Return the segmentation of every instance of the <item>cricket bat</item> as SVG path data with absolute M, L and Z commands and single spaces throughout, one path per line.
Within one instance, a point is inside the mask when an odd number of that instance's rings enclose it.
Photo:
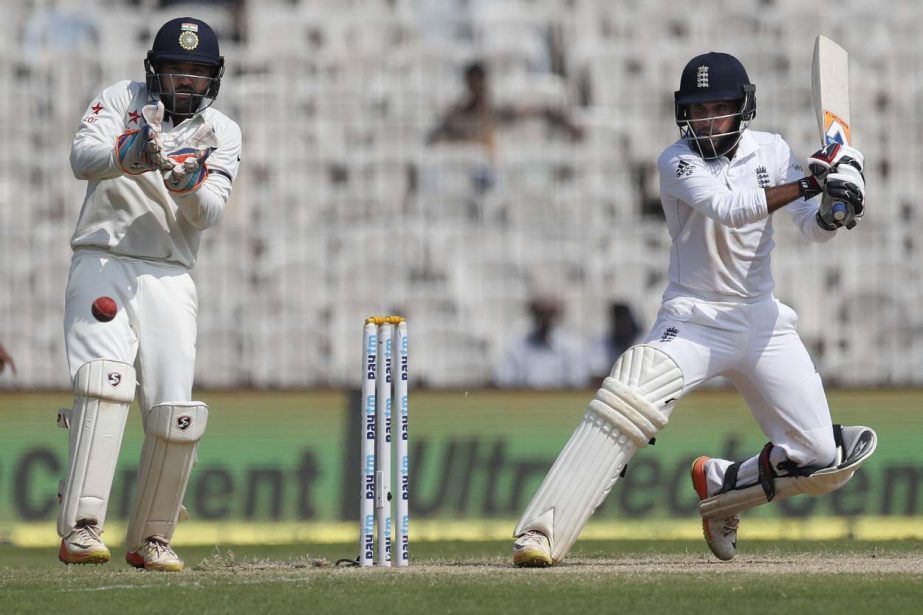
M 848 66 L 848 53 L 837 43 L 819 34 L 815 41 L 812 65 L 812 85 L 813 103 L 817 119 L 822 147 L 835 142 L 845 145 L 851 145 Z M 835 203 L 833 207 L 833 218 L 841 221 L 847 214 L 847 206 L 842 203 Z

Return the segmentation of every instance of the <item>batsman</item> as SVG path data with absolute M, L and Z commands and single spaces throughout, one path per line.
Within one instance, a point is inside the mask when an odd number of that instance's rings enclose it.
M 693 58 L 684 68 L 674 99 L 679 138 L 658 158 L 662 207 L 672 242 L 667 286 L 656 321 L 643 343 L 630 348 L 619 358 L 514 529 L 513 562 L 520 566 L 541 567 L 563 560 L 593 512 L 605 498 L 637 450 L 651 443 L 683 396 L 711 378 L 723 375 L 739 389 L 768 444 L 743 462 L 702 456 L 693 461 L 691 475 L 707 544 L 718 559 L 731 560 L 736 554 L 739 512 L 798 494 L 821 495 L 842 487 L 876 448 L 876 435 L 870 428 L 833 425 L 821 379 L 796 329 L 796 312 L 775 298 L 770 264 L 775 216 L 782 213 L 809 241 L 828 242 L 845 226 L 852 229 L 863 217 L 865 189 L 862 153 L 846 144 L 834 143 L 810 156 L 808 174 L 781 136 L 748 129 L 756 113 L 755 87 L 741 62 L 729 54 L 712 52 Z
M 218 222 L 230 194 L 240 161 L 241 135 L 238 125 L 211 107 L 219 91 L 224 65 L 215 33 L 206 23 L 190 17 L 171 20 L 159 28 L 145 62 L 145 82 L 123 80 L 107 88 L 90 103 L 75 135 L 69 160 L 75 176 L 88 184 L 72 241 L 73 255 L 66 291 L 64 326 L 66 350 L 74 396 L 74 407 L 59 412 L 59 425 L 69 428 L 68 469 L 61 486 L 57 527 L 61 540 L 59 559 L 66 564 L 108 562 L 111 554 L 102 539 L 109 496 L 129 407 L 137 391 L 144 432 L 136 495 L 127 530 L 127 562 L 134 567 L 162 571 L 181 571 L 185 565 L 170 546 L 197 449 L 208 419 L 207 405 L 192 400 L 197 324 L 197 294 L 189 270 L 195 265 L 201 232 Z

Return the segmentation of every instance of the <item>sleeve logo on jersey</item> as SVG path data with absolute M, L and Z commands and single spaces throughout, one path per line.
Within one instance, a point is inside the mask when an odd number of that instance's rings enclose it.
M 90 111 L 92 111 L 92 115 L 88 115 L 81 120 L 86 123 L 92 123 L 96 122 L 98 115 L 104 108 L 98 100 L 94 105 L 90 107 Z
M 687 177 L 692 175 L 695 167 L 690 163 L 685 160 L 681 160 L 678 165 L 676 171 L 675 177 L 678 178 L 683 177 Z
M 140 113 L 136 111 L 129 111 L 128 116 L 129 114 L 129 118 L 128 122 L 129 124 L 133 122 L 135 123 L 139 123 L 140 121 Z
M 760 188 L 766 188 L 770 187 L 770 179 L 769 175 L 765 166 L 757 166 L 755 171 L 757 182 Z

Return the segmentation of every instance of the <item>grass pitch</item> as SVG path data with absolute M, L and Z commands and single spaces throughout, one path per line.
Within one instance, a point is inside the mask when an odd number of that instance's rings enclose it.
M 719 562 L 707 551 L 693 512 L 680 519 L 642 515 L 630 518 L 609 508 L 598 532 L 590 525 L 565 563 L 545 570 L 519 570 L 510 565 L 510 540 L 474 542 L 434 542 L 433 537 L 508 535 L 522 503 L 509 507 L 506 518 L 483 524 L 472 507 L 454 512 L 456 519 L 413 519 L 412 566 L 406 569 L 358 569 L 333 566 L 338 558 L 356 556 L 355 523 L 344 523 L 340 531 L 329 532 L 336 511 L 326 509 L 310 522 L 288 516 L 270 525 L 235 514 L 209 528 L 186 522 L 177 529 L 177 549 L 189 568 L 180 574 L 145 573 L 126 566 L 121 548 L 113 548 L 113 562 L 105 566 L 67 567 L 57 562 L 53 514 L 29 524 L 14 515 L 16 462 L 36 447 L 62 451 L 63 438 L 43 411 L 69 404 L 69 395 L 0 394 L 0 411 L 5 421 L 0 440 L 0 540 L 21 545 L 0 545 L 0 614 L 213 614 L 346 613 L 361 615 L 457 613 L 544 614 L 630 613 L 799 615 L 867 612 L 884 615 L 923 612 L 923 540 L 917 508 L 921 391 L 843 391 L 830 395 L 838 420 L 848 424 L 869 424 L 880 432 L 880 450 L 863 470 L 870 478 L 843 502 L 866 504 L 849 519 L 813 515 L 806 521 L 749 514 L 742 525 L 740 552 L 733 562 Z M 213 457 L 202 456 L 203 466 L 250 454 L 253 468 L 274 464 L 286 470 L 284 453 L 309 444 L 322 464 L 316 502 L 339 503 L 341 396 L 328 393 L 210 393 L 204 400 L 221 410 L 209 431 Z M 493 444 L 499 434 L 521 436 L 508 441 L 510 458 L 530 460 L 541 454 L 552 460 L 576 420 L 561 408 L 583 408 L 587 393 L 526 394 L 423 392 L 413 397 L 414 433 L 438 443 L 473 436 L 472 424 Z M 737 394 L 702 392 L 691 396 L 649 456 L 670 467 L 705 450 L 721 450 L 724 434 L 756 434 L 740 450 L 757 450 L 762 441 Z M 892 468 L 902 469 L 904 497 L 888 517 L 879 505 Z M 42 465 L 43 483 L 34 483 L 27 494 L 32 505 L 52 493 L 58 477 Z M 255 428 L 253 408 L 261 408 L 259 430 L 268 446 L 263 450 L 245 448 Z M 140 426 L 132 421 L 134 449 L 122 453 L 136 461 Z M 105 536 L 116 540 L 123 532 L 113 520 Z M 325 541 L 350 536 L 349 543 L 314 543 L 323 534 Z M 298 544 L 265 546 L 281 536 Z M 665 504 L 648 492 L 640 503 Z M 798 541 L 773 541 L 773 536 L 805 537 Z M 241 481 L 245 467 L 228 468 Z M 628 481 L 617 486 L 619 498 Z
M 121 551 L 113 549 L 114 561 L 104 566 L 64 566 L 56 561 L 56 550 L 0 547 L 0 610 L 4 613 L 323 613 L 648 613 L 767 613 L 835 613 L 871 611 L 883 613 L 918 612 L 923 598 L 923 541 L 857 542 L 787 542 L 755 541 L 743 544 L 736 560 L 726 564 L 713 558 L 702 541 L 581 541 L 564 564 L 549 569 L 520 571 L 509 564 L 509 541 L 499 542 L 421 542 L 413 545 L 414 562 L 408 569 L 361 569 L 334 566 L 336 559 L 353 554 L 354 544 L 177 548 L 189 567 L 181 574 L 159 574 L 133 570 L 121 562 Z

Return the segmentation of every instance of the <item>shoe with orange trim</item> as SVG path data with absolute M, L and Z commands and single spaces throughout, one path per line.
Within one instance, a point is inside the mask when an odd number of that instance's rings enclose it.
M 126 554 L 126 562 L 134 567 L 149 570 L 167 572 L 178 572 L 184 570 L 184 562 L 177 555 L 166 540 L 158 536 L 152 536 L 139 548 Z
M 729 561 L 736 555 L 737 533 L 739 523 L 739 517 L 735 515 L 729 518 L 709 520 L 703 518 L 703 534 L 712 553 L 721 560 Z M 712 458 L 705 456 L 701 456 L 693 461 L 690 473 L 694 489 L 701 501 L 708 498 L 706 473 L 705 469 L 707 463 Z
M 59 560 L 66 564 L 100 564 L 107 563 L 110 559 L 110 552 L 99 536 L 104 531 L 93 522 L 86 520 L 81 520 L 67 535 L 62 538 L 59 550 Z

